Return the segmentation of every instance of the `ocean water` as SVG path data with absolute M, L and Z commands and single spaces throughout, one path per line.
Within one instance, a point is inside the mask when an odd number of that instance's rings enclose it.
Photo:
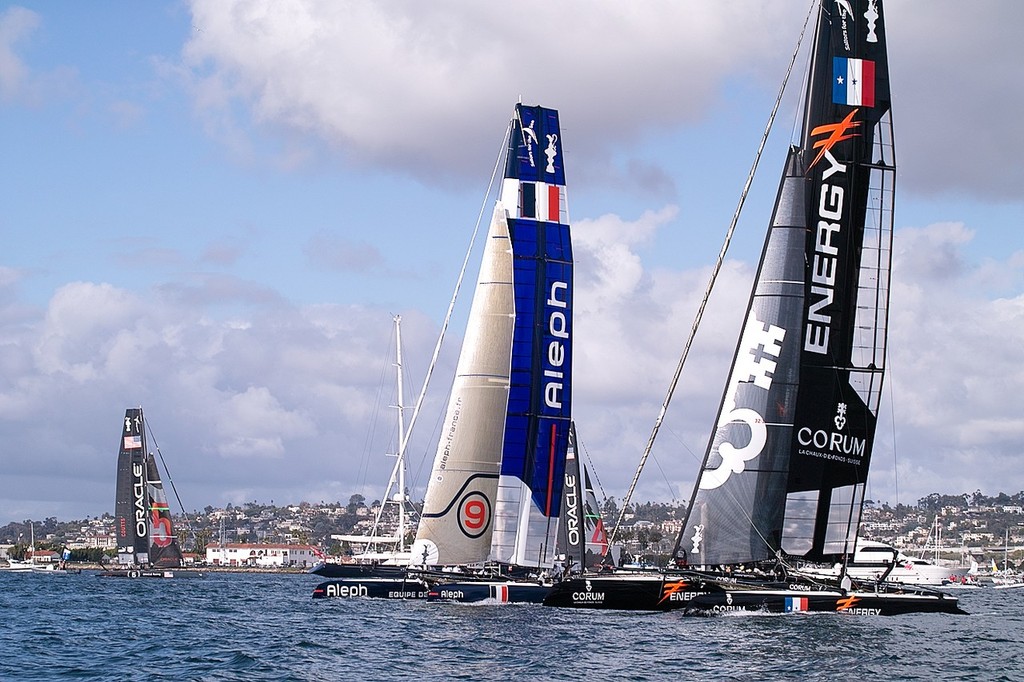
M 77 576 L 0 573 L 0 680 L 663 680 L 1024 680 L 1024 590 L 960 590 L 961 604 L 971 615 L 856 616 L 832 614 L 733 614 L 710 617 L 685 617 L 680 614 L 566 610 L 530 605 L 454 605 L 364 600 L 310 599 L 311 590 L 321 579 L 307 574 L 274 575 L 211 573 L 204 577 L 128 580 L 99 578 L 87 572 Z

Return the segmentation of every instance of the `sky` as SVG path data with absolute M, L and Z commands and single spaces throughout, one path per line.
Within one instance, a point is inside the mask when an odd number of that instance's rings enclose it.
M 582 445 L 605 494 L 622 499 L 653 426 L 808 11 L 808 2 L 524 0 L 514 6 L 465 0 L 365 2 L 346 0 L 181 0 L 149 3 L 0 3 L 0 523 L 50 517 L 72 519 L 112 512 L 117 448 L 124 408 L 142 405 L 185 511 L 254 501 L 274 504 L 380 498 L 395 459 L 394 316 L 401 315 L 405 404 L 415 402 L 479 216 L 490 211 L 488 187 L 514 103 L 540 104 L 560 110 L 576 268 L 574 415 Z M 1024 156 L 1024 81 L 1006 46 L 1017 44 L 1024 4 L 987 0 L 906 0 L 886 5 L 898 166 L 889 366 L 867 497 L 910 505 L 931 492 L 1015 493 L 1024 485 Z M 688 501 L 721 396 L 794 123 L 805 60 L 800 56 L 696 343 L 635 496 L 638 500 Z M 421 500 L 471 297 L 464 286 L 408 447 L 411 496 Z M 480 248 L 470 255 L 467 282 L 475 281 Z

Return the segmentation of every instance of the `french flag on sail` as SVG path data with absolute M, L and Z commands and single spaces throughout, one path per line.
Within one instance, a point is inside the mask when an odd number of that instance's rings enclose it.
M 520 217 L 552 222 L 559 222 L 563 201 L 561 197 L 562 187 L 554 184 L 526 182 L 521 182 L 520 187 Z
M 875 61 L 840 57 L 834 57 L 833 88 L 833 102 L 839 104 L 871 107 L 875 106 Z
M 808 597 L 785 597 L 785 612 L 789 612 L 808 611 Z

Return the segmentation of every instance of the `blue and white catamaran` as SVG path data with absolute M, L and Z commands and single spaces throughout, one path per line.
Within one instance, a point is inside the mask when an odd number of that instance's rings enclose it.
M 518 103 L 509 129 L 504 176 L 486 240 L 480 274 L 469 316 L 467 330 L 426 494 L 417 536 L 411 551 L 413 563 L 434 569 L 486 564 L 500 569 L 494 580 L 460 580 L 456 585 L 443 581 L 431 590 L 431 597 L 461 601 L 483 598 L 539 601 L 547 591 L 546 585 L 507 578 L 510 574 L 539 573 L 555 565 L 557 532 L 570 427 L 572 391 L 573 263 L 567 212 L 563 150 L 557 111 Z
M 573 261 L 567 211 L 562 142 L 557 111 L 547 108 L 517 104 L 508 130 L 504 154 L 504 173 L 484 245 L 481 265 L 458 364 L 411 554 L 410 567 L 400 576 L 388 576 L 417 586 L 421 577 L 428 576 L 433 587 L 428 598 L 469 601 L 492 598 L 502 601 L 541 601 L 551 585 L 540 575 L 554 568 L 571 418 L 572 360 Z M 323 583 L 314 590 L 314 597 L 367 587 L 362 596 L 372 596 L 370 576 Z M 406 599 L 417 590 L 400 590 Z

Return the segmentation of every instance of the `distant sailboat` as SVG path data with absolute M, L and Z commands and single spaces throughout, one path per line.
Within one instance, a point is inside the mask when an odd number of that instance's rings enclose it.
M 51 561 L 42 562 L 38 560 L 35 542 L 34 523 L 29 520 L 30 530 L 30 542 L 26 554 L 29 558 L 21 560 L 15 559 L 6 559 L 0 566 L 0 571 L 11 572 L 29 572 L 56 575 L 79 574 L 81 569 L 67 567 L 63 559 L 59 563 Z
M 427 596 L 428 586 L 422 578 L 408 573 L 407 568 L 411 556 L 406 546 L 407 510 L 405 446 L 407 441 L 404 413 L 404 391 L 402 361 L 401 316 L 394 317 L 396 347 L 395 358 L 397 381 L 398 444 L 396 459 L 382 503 L 369 536 L 347 535 L 340 539 L 366 548 L 362 553 L 354 556 L 352 563 L 323 562 L 310 569 L 311 573 L 332 579 L 315 586 L 312 597 L 317 598 L 333 597 L 352 598 L 423 599 Z M 395 506 L 398 520 L 393 536 L 379 536 L 383 511 L 390 504 Z
M 884 19 L 880 0 L 821 1 L 804 106 L 803 140 L 790 150 L 743 327 L 715 427 L 674 552 L 677 568 L 655 573 L 591 576 L 561 582 L 544 603 L 557 606 L 657 610 L 680 608 L 699 612 L 733 610 L 824 611 L 886 615 L 913 612 L 962 613 L 955 598 L 940 592 L 880 582 L 859 586 L 849 578 L 817 580 L 794 575 L 801 562 L 845 562 L 854 550 L 881 396 L 887 332 L 895 169 Z
M 557 567 L 559 574 L 599 569 L 603 565 L 618 563 L 617 549 L 611 548 L 590 474 L 578 452 L 576 429 L 573 424 L 567 450 L 562 509 L 559 527 L 558 553 L 562 566 Z
M 119 443 L 115 503 L 115 532 L 117 544 L 117 564 L 114 569 L 99 573 L 104 577 L 172 577 L 172 572 L 168 570 L 182 565 L 182 552 L 174 532 L 168 501 L 154 454 L 148 451 L 146 427 L 142 407 L 126 409 Z

